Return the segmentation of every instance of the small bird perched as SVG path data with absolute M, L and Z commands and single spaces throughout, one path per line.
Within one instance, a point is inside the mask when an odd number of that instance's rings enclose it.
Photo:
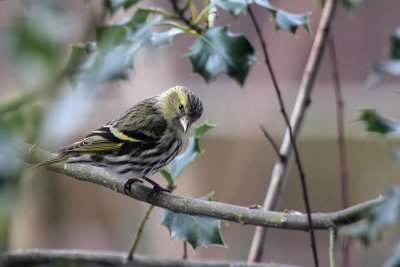
M 185 134 L 193 123 L 201 117 L 203 110 L 202 102 L 193 92 L 182 86 L 175 86 L 162 93 L 142 101 L 127 110 L 112 121 L 93 131 L 82 140 L 55 151 L 60 154 L 52 159 L 40 163 L 34 167 L 58 163 L 69 163 L 87 164 L 103 168 L 113 174 L 129 178 L 125 184 L 125 193 L 129 190 L 132 183 L 142 178 L 153 185 L 153 193 L 164 189 L 147 177 L 154 174 L 172 161 L 182 148 Z

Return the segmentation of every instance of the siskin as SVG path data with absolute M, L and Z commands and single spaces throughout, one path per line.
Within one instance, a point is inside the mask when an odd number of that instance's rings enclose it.
M 160 94 L 140 102 L 124 112 L 112 121 L 93 131 L 82 140 L 55 151 L 60 155 L 52 159 L 40 163 L 34 167 L 58 163 L 69 163 L 87 164 L 103 168 L 110 173 L 129 178 L 125 184 L 125 191 L 129 190 L 132 183 L 142 178 L 153 185 L 153 193 L 160 190 L 166 190 L 147 177 L 154 174 L 172 161 L 182 148 L 185 134 L 193 123 L 201 117 L 203 111 L 202 102 L 193 92 L 182 86 L 175 86 Z

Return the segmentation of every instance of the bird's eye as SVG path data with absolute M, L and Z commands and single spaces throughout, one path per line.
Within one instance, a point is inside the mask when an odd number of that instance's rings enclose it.
M 181 110 L 184 108 L 183 104 L 180 103 L 178 107 L 180 111 Z

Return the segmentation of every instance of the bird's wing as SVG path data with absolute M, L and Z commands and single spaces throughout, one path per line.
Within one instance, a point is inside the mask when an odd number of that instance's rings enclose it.
M 31 167 L 32 168 L 58 163 L 64 162 L 69 158 L 69 154 L 76 152 L 81 153 L 90 153 L 110 151 L 111 152 L 119 150 L 122 146 L 124 142 L 115 142 L 99 135 L 92 135 L 96 132 L 105 127 L 103 127 L 98 130 L 92 132 L 90 136 L 85 137 L 84 139 L 62 148 L 56 151 L 59 155 L 53 158 L 40 163 Z
M 108 152 L 120 151 L 126 148 L 130 149 L 140 147 L 144 148 L 153 146 L 160 140 L 167 127 L 167 123 L 161 114 L 158 113 L 155 107 L 144 102 L 140 102 L 132 108 L 121 114 L 118 118 L 96 130 L 93 131 L 82 140 L 62 148 L 55 152 L 60 154 L 52 159 L 45 161 L 34 166 L 35 167 L 63 162 L 68 159 L 70 153 L 85 153 Z
M 167 122 L 164 117 L 154 103 L 152 98 L 141 102 L 123 113 L 109 124 L 111 125 L 110 130 L 114 136 L 122 140 L 135 142 L 152 143 L 157 142 L 161 139 L 167 128 Z

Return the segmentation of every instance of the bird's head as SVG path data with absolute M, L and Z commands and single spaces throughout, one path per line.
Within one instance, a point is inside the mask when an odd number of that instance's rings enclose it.
M 202 102 L 193 92 L 182 86 L 174 86 L 166 91 L 160 95 L 160 104 L 162 112 L 165 118 L 176 126 L 184 132 L 188 131 L 192 123 L 196 121 L 201 117 L 203 110 Z

